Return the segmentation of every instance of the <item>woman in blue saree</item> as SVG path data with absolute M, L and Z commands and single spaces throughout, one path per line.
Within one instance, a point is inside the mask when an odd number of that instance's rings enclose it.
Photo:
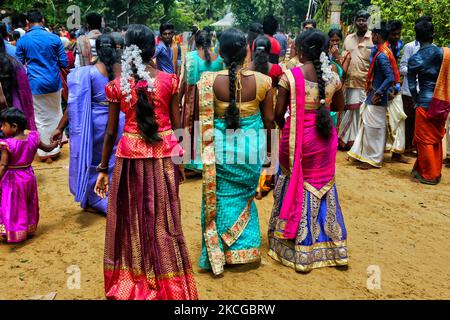
M 220 53 L 228 69 L 217 73 L 207 72 L 203 74 L 198 84 L 199 96 L 199 111 L 203 173 L 202 230 L 203 234 L 202 249 L 199 265 L 200 269 L 211 270 L 216 275 L 223 274 L 224 264 L 233 264 L 256 263 L 260 261 L 260 232 L 257 209 L 253 199 L 257 188 L 263 162 L 266 155 L 266 140 L 270 135 L 270 130 L 274 128 L 273 100 L 271 88 L 271 78 L 256 71 L 244 70 L 242 66 L 245 58 L 247 48 L 245 35 L 237 29 L 229 29 L 222 34 L 220 44 Z
M 96 48 L 98 56 L 97 62 L 93 65 L 77 68 L 71 71 L 67 78 L 69 90 L 68 106 L 61 121 L 52 136 L 54 140 L 59 139 L 65 127 L 70 123 L 70 149 L 69 184 L 70 190 L 83 209 L 107 213 L 107 199 L 102 199 L 95 194 L 94 188 L 98 174 L 95 169 L 101 161 L 104 137 L 106 133 L 109 106 L 106 100 L 105 89 L 106 84 L 113 79 L 119 62 L 116 52 L 116 46 L 112 38 L 107 35 L 102 35 L 96 39 Z M 123 130 L 124 116 L 121 115 L 116 145 L 119 140 Z M 114 164 L 114 156 L 112 156 L 109 163 L 109 170 L 111 174 Z

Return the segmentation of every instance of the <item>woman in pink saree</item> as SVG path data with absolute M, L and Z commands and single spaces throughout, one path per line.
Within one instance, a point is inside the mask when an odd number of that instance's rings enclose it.
M 343 109 L 344 99 L 341 89 L 341 83 L 337 74 L 331 71 L 326 53 L 328 42 L 327 36 L 320 31 L 313 30 L 302 33 L 301 46 L 299 56 L 303 66 L 286 71 L 279 82 L 279 94 L 276 109 L 276 120 L 282 130 L 281 134 L 279 154 L 281 172 L 274 191 L 274 205 L 269 225 L 269 256 L 285 265 L 293 268 L 297 271 L 308 272 L 315 268 L 327 266 L 345 266 L 348 262 L 346 239 L 347 235 L 335 185 L 335 163 L 338 140 L 336 129 L 332 124 L 330 110 L 339 111 Z

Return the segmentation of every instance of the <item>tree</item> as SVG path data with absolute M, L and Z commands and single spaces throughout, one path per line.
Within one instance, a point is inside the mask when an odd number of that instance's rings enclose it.
M 273 14 L 278 17 L 282 28 L 291 31 L 296 31 L 300 29 L 301 23 L 305 18 L 308 6 L 308 0 L 284 0 L 280 1 L 266 0 L 250 0 L 246 1 L 238 0 L 231 0 L 231 10 L 236 16 L 239 28 L 246 30 L 249 24 L 256 21 L 261 22 L 264 16 L 268 14 Z
M 353 23 L 355 15 L 356 15 L 359 10 L 364 9 L 365 9 L 370 6 L 370 0 L 345 0 L 343 4 L 342 3 L 341 19 L 346 25 L 350 25 Z
M 414 28 L 415 20 L 422 15 L 427 15 L 432 17 L 435 28 L 435 35 L 434 42 L 438 45 L 443 46 L 447 46 L 450 38 L 450 7 L 448 4 L 448 0 L 394 0 L 390 1 L 380 0 L 371 0 L 372 5 L 377 5 L 380 9 L 381 13 L 381 17 L 383 20 L 396 19 L 401 20 L 404 24 L 402 38 L 408 42 L 414 40 L 415 36 Z

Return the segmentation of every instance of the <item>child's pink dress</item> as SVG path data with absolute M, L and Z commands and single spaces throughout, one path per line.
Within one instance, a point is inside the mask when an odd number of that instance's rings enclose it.
M 30 131 L 26 140 L 20 140 L 13 138 L 8 138 L 0 141 L 0 149 L 9 151 L 9 159 L 8 168 L 1 181 L 0 190 L 1 194 L 0 211 L 0 235 L 6 236 L 7 242 L 20 242 L 26 240 L 28 235 L 33 234 L 36 230 L 39 218 L 39 211 L 38 194 L 36 178 L 33 170 L 31 166 L 39 145 L 39 136 L 37 131 Z

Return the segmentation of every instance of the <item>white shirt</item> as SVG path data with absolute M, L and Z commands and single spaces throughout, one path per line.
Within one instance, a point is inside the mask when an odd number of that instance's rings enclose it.
M 402 58 L 400 62 L 400 73 L 403 77 L 403 82 L 402 89 L 401 91 L 402 95 L 411 96 L 410 90 L 409 90 L 407 77 L 408 69 L 408 61 L 411 57 L 413 55 L 420 49 L 420 44 L 418 41 L 414 40 L 414 41 L 407 43 L 404 47 L 403 54 Z

